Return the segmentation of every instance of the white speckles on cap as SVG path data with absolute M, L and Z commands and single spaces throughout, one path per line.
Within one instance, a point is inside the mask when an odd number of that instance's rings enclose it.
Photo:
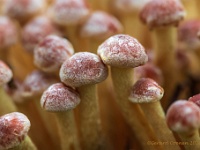
M 13 76 L 13 74 L 11 70 L 4 62 L 0 60 L 0 86 L 2 86 L 10 81 Z

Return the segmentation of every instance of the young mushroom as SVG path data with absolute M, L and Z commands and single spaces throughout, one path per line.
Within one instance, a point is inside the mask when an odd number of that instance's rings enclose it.
M 128 101 L 129 93 L 131 87 L 134 81 L 133 80 L 134 72 L 133 68 L 142 65 L 146 63 L 148 59 L 143 46 L 134 38 L 128 35 L 120 34 L 109 38 L 100 45 L 97 52 L 100 56 L 102 60 L 106 65 L 110 65 L 111 69 L 111 75 L 116 95 L 117 102 L 121 109 L 123 114 L 127 121 L 131 126 L 135 134 L 136 138 L 141 141 L 143 148 L 147 148 L 146 142 L 150 140 L 156 140 L 153 132 L 141 110 L 139 106 Z M 138 133 L 138 130 L 143 131 Z
M 200 110 L 198 106 L 192 102 L 184 100 L 178 100 L 171 105 L 167 111 L 166 118 L 167 124 L 170 129 L 174 132 L 178 134 L 182 141 L 183 142 L 185 142 L 184 146 L 186 150 L 192 150 L 190 149 L 196 150 L 200 149 L 199 141 L 200 141 L 199 133 L 198 131 L 200 127 Z
M 8 114 L 7 114 L 0 117 L 0 150 L 10 149 L 15 150 L 20 150 L 24 149 L 29 150 L 38 150 L 32 142 L 28 135 L 27 135 L 31 125 L 29 120 L 24 114 L 17 112 L 13 112 Z
M 41 106 L 44 110 L 55 113 L 58 123 L 59 130 L 61 142 L 61 146 L 62 150 L 79 150 L 80 148 L 79 146 L 78 135 L 75 122 L 73 110 L 80 102 L 80 98 L 78 92 L 72 88 L 64 85 L 63 83 L 56 83 L 52 85 L 42 94 L 41 101 Z
M 163 73 L 164 79 L 164 85 L 163 85 L 165 92 L 162 103 L 164 108 L 166 108 L 171 100 L 172 94 L 175 89 L 176 85 L 178 81 L 177 76 L 178 75 L 175 56 L 176 44 L 177 39 L 176 32 L 176 27 L 179 23 L 184 18 L 185 14 L 185 12 L 180 0 L 163 0 L 165 1 L 157 0 L 153 0 L 149 2 L 143 7 L 143 8 L 140 13 L 140 18 L 143 23 L 147 24 L 147 26 L 152 30 L 153 40 L 154 38 L 153 44 L 155 52 L 155 56 L 154 63 L 160 67 Z
M 176 142 L 176 139 L 175 139 L 173 134 L 169 129 L 166 123 L 165 118 L 165 114 L 162 107 L 160 103 L 161 98 L 162 99 L 164 92 L 163 88 L 158 85 L 155 81 L 149 78 L 141 78 L 133 85 L 130 93 L 129 100 L 132 102 L 140 105 L 146 117 L 152 126 L 159 141 L 163 142 L 164 141 Z M 165 145 L 165 148 L 173 148 L 173 150 L 178 149 L 180 149 L 180 147 L 175 145 L 174 146 L 170 145 L 169 146 Z
M 65 61 L 61 67 L 60 72 L 60 78 L 62 82 L 68 86 L 75 87 L 76 87 L 80 95 L 81 101 L 80 105 L 78 107 L 78 126 L 80 129 L 80 134 L 81 146 L 82 148 L 87 150 L 91 149 L 96 150 L 100 148 L 105 144 L 102 140 L 103 140 L 101 128 L 101 123 L 99 113 L 98 99 L 97 97 L 96 84 L 101 82 L 107 78 L 108 74 L 108 69 L 105 65 L 97 55 L 89 52 L 79 52 L 70 57 L 69 59 Z

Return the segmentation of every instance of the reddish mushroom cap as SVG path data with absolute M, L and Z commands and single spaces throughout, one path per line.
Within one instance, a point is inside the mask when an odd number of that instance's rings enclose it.
M 8 15 L 9 16 L 17 19 L 26 18 L 31 16 L 37 13 L 43 9 L 44 9 L 45 3 L 45 1 L 43 0 L 4 0 L 4 5 L 3 10 L 4 14 Z
M 44 16 L 38 16 L 36 17 L 27 23 L 24 27 L 22 31 L 22 41 L 23 45 L 27 51 L 33 53 L 33 51 L 37 44 L 42 41 L 45 37 L 51 34 L 58 34 L 58 32 L 55 27 L 52 23 L 48 17 Z
M 50 14 L 54 22 L 60 25 L 73 25 L 78 24 L 84 20 L 89 14 L 89 10 L 88 5 L 85 0 L 55 0 L 55 2 L 53 4 L 51 9 L 50 10 Z
M 55 72 L 59 70 L 62 63 L 71 56 L 74 52 L 73 46 L 71 44 L 68 40 L 55 35 L 49 35 L 42 40 L 34 50 L 34 63 L 37 67 L 46 72 Z
M 170 106 L 170 107 L 167 112 L 166 116 L 166 120 L 168 125 L 171 130 L 180 133 L 187 133 L 189 134 L 198 129 L 199 129 L 200 125 L 200 110 L 198 106 L 192 102 L 191 102 L 184 100 L 180 100 L 175 102 Z
M 129 98 L 130 101 L 136 103 L 148 103 L 158 101 L 163 97 L 164 92 L 163 88 L 158 85 L 155 81 L 149 78 L 141 78 L 135 83 L 131 89 L 131 92 Z
M 188 99 L 188 101 L 195 103 L 199 108 L 200 106 L 200 94 L 197 94 L 193 96 Z
M 5 16 L 0 16 L 0 34 L 1 32 L 0 37 L 0 48 L 5 48 L 10 46 L 17 42 L 17 29 L 13 22 L 7 17 Z
M 141 21 L 148 25 L 150 28 L 154 28 L 158 26 L 171 25 L 169 24 L 176 25 L 184 18 L 185 14 L 185 12 L 180 0 L 151 0 L 151 1 L 147 3 L 141 11 L 140 13 L 140 17 Z
M 142 65 L 146 63 L 148 59 L 147 55 L 146 55 L 144 47 L 138 42 L 138 40 L 128 35 L 120 34 L 119 34 L 109 38 L 100 45 L 97 52 L 100 56 L 103 62 L 108 65 L 116 67 L 120 67 L 124 68 L 129 67 L 136 67 Z
M 89 84 L 95 84 L 101 82 L 107 78 L 108 74 L 108 69 L 105 65 L 97 55 L 89 52 L 80 52 L 75 54 L 63 63 L 60 70 L 60 78 L 62 82 L 69 86 L 76 87 L 78 87 Z
M 43 94 L 41 98 L 41 107 L 46 110 L 49 111 L 59 112 L 60 111 L 67 111 L 73 109 L 80 103 L 80 99 L 79 95 L 75 90 L 70 87 L 66 86 L 62 83 L 58 83 L 51 85 Z
M 105 39 L 115 34 L 122 32 L 122 26 L 120 22 L 113 16 L 105 12 L 101 11 L 96 11 L 91 14 L 81 27 L 80 32 L 80 36 L 83 37 L 88 38 Z
M 26 116 L 24 114 L 16 112 L 13 112 L 0 117 L 0 150 L 3 150 L 12 148 L 17 146 L 23 141 L 27 134 L 30 128 L 30 122 Z
M 0 60 L 0 86 L 1 86 L 7 83 L 12 79 L 13 75 L 13 74 L 11 70 L 4 62 Z

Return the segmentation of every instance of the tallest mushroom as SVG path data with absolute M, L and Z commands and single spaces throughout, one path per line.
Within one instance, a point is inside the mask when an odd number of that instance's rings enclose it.
M 184 18 L 185 14 L 185 12 L 183 6 L 180 1 L 181 0 L 152 0 L 144 6 L 140 13 L 140 18 L 143 23 L 147 24 L 147 25 L 152 31 L 154 42 L 153 44 L 155 52 L 155 61 L 154 59 L 155 64 L 159 66 L 161 69 L 163 73 L 164 79 L 164 85 L 163 85 L 165 92 L 163 103 L 164 107 L 168 106 L 168 102 L 171 97 L 171 93 L 174 91 L 177 80 L 176 76 L 177 72 L 177 68 L 175 58 L 176 40 L 177 42 L 176 33 L 177 35 L 176 27 L 180 21 Z

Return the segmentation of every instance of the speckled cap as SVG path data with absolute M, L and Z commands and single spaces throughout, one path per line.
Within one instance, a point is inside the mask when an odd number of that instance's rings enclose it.
M 188 101 L 195 103 L 200 109 L 200 94 L 197 94 L 193 96 L 188 99 Z
M 185 14 L 186 14 L 183 6 L 180 0 L 151 0 L 151 1 L 147 3 L 141 11 L 140 14 L 140 18 L 143 23 L 147 24 L 150 29 L 160 26 L 171 25 L 176 25 L 184 18 Z
M 149 78 L 141 78 L 135 83 L 131 89 L 130 95 L 129 98 L 130 101 L 136 103 L 149 103 L 159 101 L 163 96 L 164 92 L 163 88 L 158 85 L 155 81 Z
M 98 55 L 88 52 L 80 52 L 75 54 L 63 63 L 60 70 L 60 78 L 62 82 L 69 86 L 76 87 L 78 87 L 89 84 L 96 84 L 106 79 L 108 75 L 108 69 L 107 67 L 102 61 Z
M 55 112 L 66 111 L 73 109 L 80 103 L 80 98 L 78 93 L 72 88 L 67 86 L 62 83 L 56 83 L 52 85 L 45 91 L 44 92 L 41 98 L 41 107 L 47 111 L 51 111 Z
M 0 60 L 0 86 L 2 86 L 7 83 L 12 79 L 13 75 L 12 71 L 4 62 Z
M 13 112 L 0 117 L 0 150 L 3 150 L 12 148 L 17 146 L 23 141 L 27 134 L 29 130 L 31 125 L 29 120 L 24 114 L 17 112 Z
M 111 66 L 125 68 L 129 67 L 133 67 L 133 68 L 144 64 L 147 62 L 148 58 L 145 52 L 145 50 L 143 46 L 138 42 L 138 40 L 128 35 L 120 34 L 112 36 L 102 43 L 98 48 L 97 52 L 98 54 L 101 58 L 104 63 Z

